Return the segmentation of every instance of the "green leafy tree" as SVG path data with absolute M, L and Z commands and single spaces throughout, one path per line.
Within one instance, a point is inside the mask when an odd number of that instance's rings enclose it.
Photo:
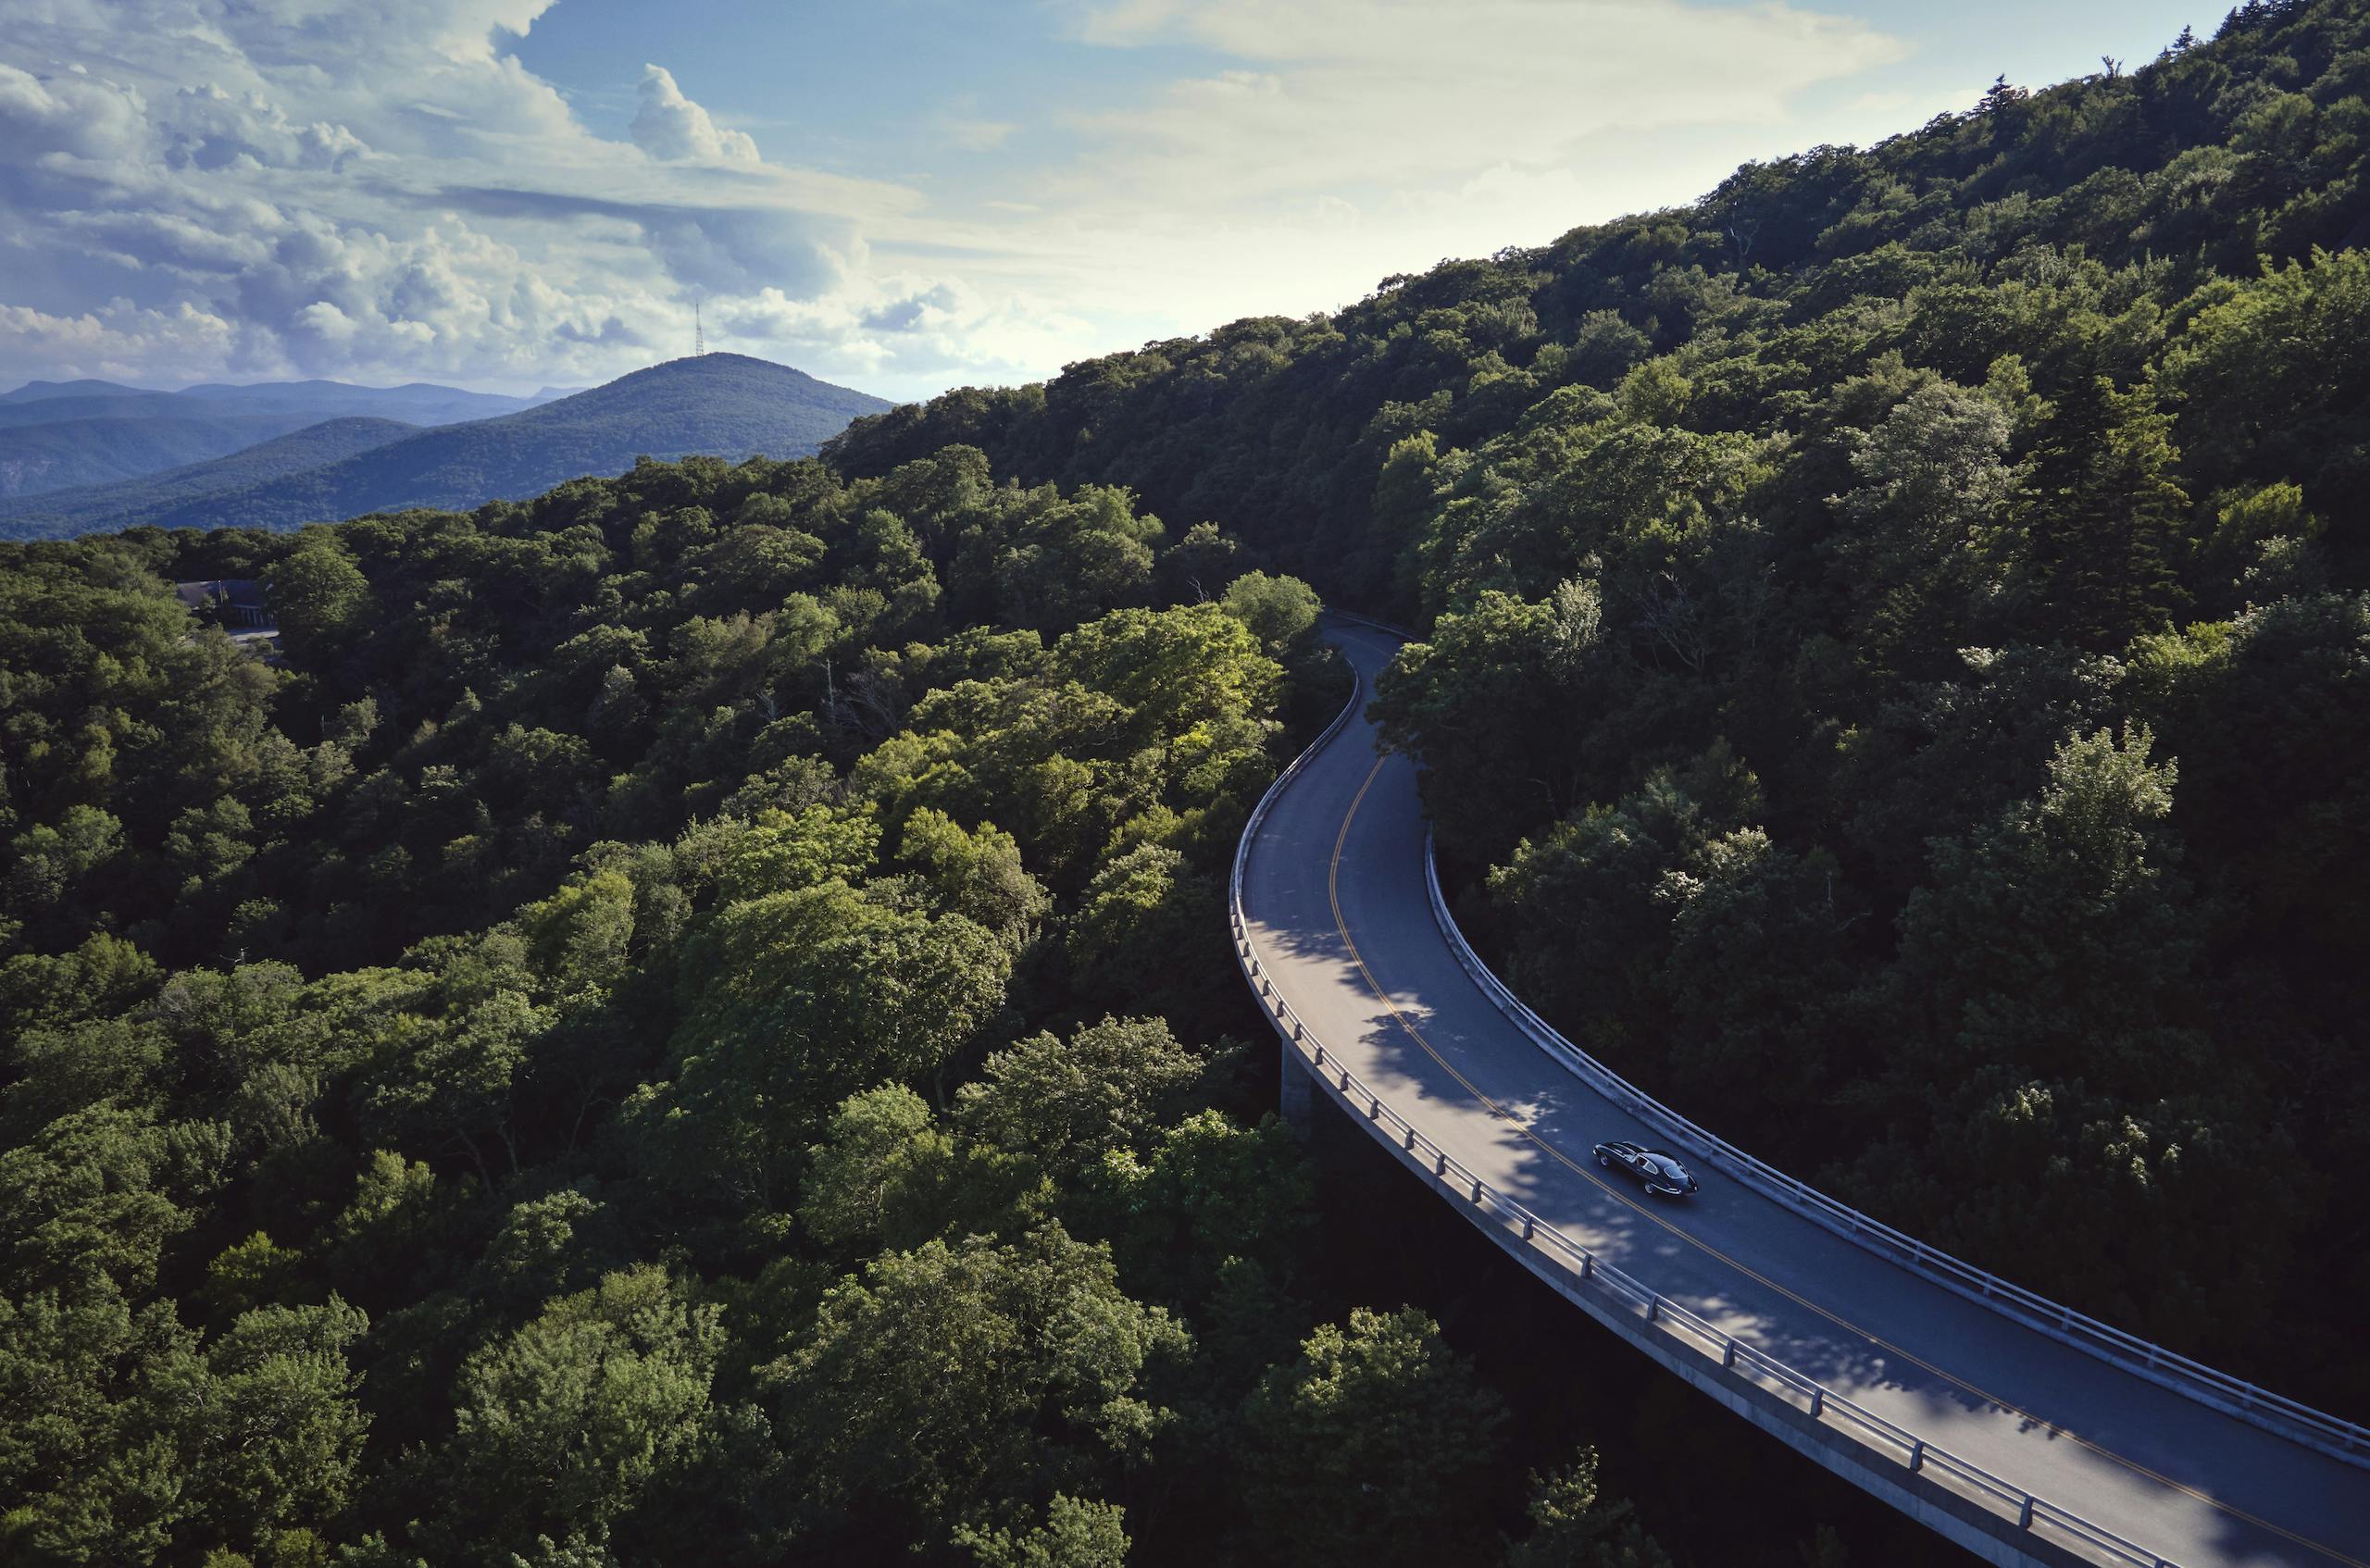
M 368 1423 L 354 1399 L 359 1380 L 348 1354 L 368 1327 L 364 1314 L 333 1298 L 325 1306 L 264 1307 L 241 1313 L 206 1350 L 202 1377 L 193 1363 L 181 1364 L 185 1378 L 157 1388 L 158 1401 L 174 1412 L 186 1483 L 202 1510 L 205 1527 L 218 1539 L 238 1543 L 267 1541 L 288 1532 L 325 1530 L 341 1516 L 354 1490 Z
M 108 813 L 86 804 L 69 806 L 56 825 L 40 824 L 30 828 L 12 843 L 6 887 L 10 912 L 19 920 L 75 918 L 69 901 L 83 891 L 90 880 L 125 850 L 122 823 Z
M 1244 552 L 1241 543 L 1211 522 L 1194 524 L 1178 541 L 1161 554 L 1156 566 L 1157 580 L 1166 599 L 1178 603 L 1196 603 L 1217 598 L 1242 571 Z
M 901 832 L 897 861 L 917 868 L 929 881 L 943 912 L 962 915 L 994 934 L 1017 952 L 1027 947 L 1051 909 L 1053 903 L 1043 886 L 1025 870 L 1016 839 L 989 823 L 969 833 L 941 812 L 925 806 L 906 818 Z
M 265 580 L 266 592 L 283 641 L 293 658 L 310 667 L 336 656 L 363 628 L 371 612 L 371 587 L 351 554 L 333 533 L 320 529 L 307 531 L 294 549 L 272 566 Z
M 879 829 L 868 814 L 845 812 L 817 803 L 793 814 L 778 810 L 762 813 L 744 829 L 724 840 L 726 847 L 717 877 L 717 892 L 729 902 L 742 902 L 771 894 L 817 887 L 835 878 L 854 882 L 872 868 L 879 849 Z
M 1286 1286 L 1299 1274 L 1315 1226 L 1315 1190 L 1304 1153 L 1288 1129 L 1271 1114 L 1254 1126 L 1241 1126 L 1217 1110 L 1204 1110 L 1163 1130 L 1142 1154 L 1126 1147 L 1110 1150 L 1084 1175 L 1070 1206 L 1096 1234 L 1108 1235 L 1129 1285 L 1153 1300 L 1193 1311 L 1217 1293 L 1231 1265 L 1248 1262 L 1268 1281 Z
M 1852 911 L 1838 908 L 1833 864 L 1802 857 L 1775 843 L 1761 828 L 1735 829 L 1692 846 L 1682 865 L 1664 871 L 1652 890 L 1655 911 L 1668 920 L 1666 948 L 1652 985 L 1673 1027 L 1665 1055 L 1671 1085 L 1712 1125 L 1740 1126 L 1791 1104 L 1811 1119 L 1832 1070 L 1822 1043 L 1840 1031 L 1839 1001 L 1852 976 L 1845 958 Z
M 351 1198 L 329 1226 L 326 1267 L 341 1290 L 372 1307 L 395 1306 L 453 1272 L 451 1252 L 461 1233 L 460 1211 L 477 1188 L 474 1176 L 443 1184 L 426 1161 L 410 1160 L 387 1150 L 372 1150 L 362 1157 Z
M 144 1297 L 155 1286 L 161 1249 L 192 1221 L 190 1203 L 208 1194 L 219 1178 L 226 1140 L 218 1125 L 160 1124 L 151 1114 L 100 1104 L 60 1116 L 26 1143 L 0 1151 L 0 1258 L 10 1291 L 24 1292 L 60 1287 L 82 1288 L 105 1277 L 130 1298 Z
M 1265 652 L 1277 655 L 1314 629 L 1323 606 L 1315 591 L 1298 579 L 1254 571 L 1243 574 L 1229 584 L 1220 603 L 1227 613 L 1249 628 Z
M 2058 404 L 2036 455 L 2035 497 L 2027 524 L 2044 633 L 2095 650 L 2116 650 L 2139 634 L 2164 630 L 2184 601 L 2171 564 L 2188 520 L 2189 498 L 2177 479 L 2180 455 L 2171 442 L 2172 417 L 2159 410 L 2153 387 L 2142 385 L 2122 392 L 2102 378 L 2077 386 Z
M 909 1250 L 935 1237 L 1017 1232 L 1044 1209 L 1043 1181 L 1031 1162 L 960 1140 L 943 1129 L 925 1101 L 907 1089 L 892 1086 L 852 1096 L 834 1112 L 822 1144 L 813 1148 L 797 1215 L 805 1231 L 828 1247 L 851 1253 Z
M 1502 1560 L 1505 1568 L 1669 1568 L 1672 1560 L 1635 1520 L 1632 1506 L 1625 1500 L 1604 1499 L 1599 1487 L 1597 1456 L 1593 1450 L 1583 1450 L 1571 1464 L 1532 1477 L 1528 1511 L 1531 1527 L 1520 1541 L 1510 1546 Z
M 26 1028 L 15 1037 L 7 1057 L 14 1078 L 0 1100 L 0 1126 L 8 1130 L 13 1143 L 30 1141 L 41 1129 L 75 1112 L 105 1104 L 152 1111 L 161 1108 L 162 1093 L 169 1081 L 167 1068 L 173 1043 L 162 1030 L 131 1017 Z
M 730 904 L 685 954 L 682 992 L 687 1010 L 673 1041 L 678 1078 L 638 1103 L 656 1157 L 677 1172 L 672 1180 L 710 1184 L 743 1213 L 789 1208 L 793 1173 L 830 1106 L 866 1084 L 931 1081 L 1000 1007 L 1013 955 L 994 936 L 961 915 L 936 915 L 887 907 L 836 881 Z
M 473 1354 L 463 1366 L 455 1391 L 455 1432 L 439 1458 L 454 1508 L 423 1526 L 422 1544 L 441 1560 L 501 1563 L 538 1550 L 538 1540 L 588 1543 L 631 1532 L 633 1512 L 705 1462 L 718 1441 L 719 1416 L 710 1390 L 721 1338 L 716 1308 L 696 1304 L 662 1269 L 641 1265 L 608 1276 L 592 1290 L 553 1300 L 533 1321 Z
M 135 1313 L 106 1284 L 71 1293 L 38 1292 L 18 1303 L 0 1303 L 0 1384 L 12 1412 L 0 1462 L 13 1507 L 0 1517 L 0 1540 L 31 1562 L 109 1562 L 272 1544 L 298 1554 L 342 1513 L 355 1489 L 368 1422 L 352 1397 L 357 1381 L 346 1355 L 367 1325 L 361 1314 L 333 1299 L 328 1305 L 245 1312 L 206 1346 L 160 1303 Z
M 88 1288 L 0 1293 L 0 1400 L 9 1416 L 0 1426 L 0 1487 L 11 1501 L 0 1517 L 0 1544 L 28 1561 L 86 1562 L 155 1557 L 166 1549 L 187 1510 L 175 1446 L 143 1394 L 159 1379 L 197 1375 L 195 1338 L 162 1302 L 135 1311 L 111 1283 L 102 1280 Z
M 1271 703 L 1281 671 L 1261 653 L 1250 628 L 1212 604 L 1160 611 L 1123 610 L 1099 618 L 1061 638 L 1053 650 L 1056 667 L 1090 687 L 1116 698 L 1131 714 L 1131 730 L 1147 742 L 1177 744 L 1197 732 L 1261 712 Z
M 1558 727 L 1548 719 L 1565 711 L 1567 687 L 1557 660 L 1558 627 L 1554 609 L 1493 591 L 1481 594 L 1469 613 L 1443 615 L 1435 622 L 1429 641 L 1406 644 L 1378 681 L 1374 711 L 1386 742 L 1423 764 L 1425 802 L 1444 846 L 1485 850 L 1505 836 L 1511 824 L 1559 815 L 1572 804 L 1577 781 Z
M 531 965 L 554 989 L 565 995 L 600 995 L 620 981 L 628 970 L 634 930 L 634 888 L 630 876 L 608 869 L 570 884 L 553 896 L 521 912 Z
M 1472 1557 L 1485 1538 L 1491 1488 L 1507 1415 L 1502 1400 L 1477 1381 L 1468 1363 L 1444 1346 L 1432 1321 L 1412 1308 L 1390 1315 L 1357 1308 L 1344 1325 L 1322 1325 L 1304 1343 L 1298 1362 L 1274 1370 L 1245 1403 L 1241 1482 L 1248 1522 L 1257 1539 L 1297 1561 L 1314 1563 L 1412 1563 Z
M 2006 610 L 2014 537 L 2008 521 L 2023 479 L 2008 454 L 2014 427 L 2011 416 L 1991 399 L 1947 382 L 1912 392 L 1876 429 L 1858 436 L 1849 457 L 1858 484 L 1835 501 L 1844 525 L 1834 546 L 1854 605 L 1858 634 L 1870 657 L 1890 667 L 1897 660 L 1916 670 L 2002 623 Z
M 1122 1568 L 1130 1544 L 1124 1529 L 1125 1511 L 1120 1506 L 1073 1498 L 1056 1491 L 1047 1507 L 1045 1523 L 1022 1531 L 958 1529 L 954 1540 L 970 1550 L 980 1568 Z
M 1203 1022 L 1209 1012 L 1201 977 L 1212 972 L 1211 958 L 1223 959 L 1223 903 L 1215 877 L 1195 873 L 1179 850 L 1146 843 L 1111 860 L 1092 876 L 1066 939 L 1066 952 L 1084 991 L 1119 1012 L 1160 1014 L 1192 1025 Z M 1203 964 L 1187 964 L 1179 955 L 1201 953 Z
M 825 1506 L 886 1519 L 904 1514 L 938 1537 L 1004 1501 L 1052 1487 L 1073 1494 L 1143 1456 L 1167 1413 L 1146 1397 L 1154 1365 L 1186 1353 L 1189 1340 L 1173 1320 L 1122 1295 L 1108 1254 L 1048 1226 L 1014 1243 L 931 1241 L 909 1252 L 885 1254 L 826 1295 L 812 1334 L 788 1358 L 779 1423 Z
M 2056 753 L 2039 797 L 2016 803 L 1963 840 L 1936 840 L 1927 886 L 1913 895 L 1902 917 L 1902 974 L 1925 1024 L 1917 1036 L 1944 1082 L 1957 1077 L 1943 1064 L 1984 1063 L 2086 1076 L 2093 1082 L 2146 1093 L 2195 1079 L 2203 1046 L 2181 1017 L 2195 941 L 2172 865 L 2177 847 L 2167 828 L 2177 768 L 2150 760 L 2154 738 L 2142 728 L 2069 739 Z
M 986 1057 L 979 1081 L 964 1086 L 957 1096 L 956 1119 L 966 1132 L 995 1147 L 1030 1156 L 1065 1183 L 1110 1151 L 1141 1148 L 1187 1101 L 1203 1078 L 1203 1062 L 1178 1042 L 1161 1018 L 1105 1019 L 1076 1030 L 1066 1041 L 1044 1031 Z
M 534 1039 L 551 1027 L 551 1015 L 517 990 L 496 990 L 458 1016 L 411 1020 L 390 1036 L 357 1086 L 357 1106 L 368 1139 L 426 1153 L 465 1152 L 481 1181 L 492 1188 L 497 1173 L 515 1175 L 519 1167 L 518 1080 Z

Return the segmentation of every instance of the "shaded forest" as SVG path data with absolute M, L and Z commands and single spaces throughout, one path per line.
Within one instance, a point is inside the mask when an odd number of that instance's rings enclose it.
M 2370 551 L 2364 548 L 2370 19 L 2359 4 L 2253 4 L 2141 68 L 1984 102 L 1894 141 L 1744 168 L 1702 203 L 1403 279 L 1334 317 L 1259 320 L 860 421 L 818 460 L 655 463 L 470 513 L 405 512 L 288 534 L 152 530 L 0 548 L 0 1549 L 22 1562 L 568 1564 L 915 1560 L 999 1568 L 1158 1562 L 1839 1562 L 1834 1532 L 1690 1558 L 1688 1504 L 1615 1496 L 1622 1411 L 1536 1420 L 1499 1344 L 1463 1345 L 1328 1241 L 1320 1170 L 1265 1111 L 1274 1055 L 1224 951 L 1223 869 L 1250 803 L 1346 690 L 1313 633 L 1319 594 L 1424 629 L 1381 690 L 1391 736 L 1420 760 L 1462 912 L 1529 998 L 1615 1065 L 1727 1135 L 1929 1238 L 2140 1332 L 2344 1412 L 2370 1408 L 2346 1310 L 2363 1288 L 2364 1040 Z M 171 582 L 258 578 L 282 628 L 276 666 L 191 618 Z

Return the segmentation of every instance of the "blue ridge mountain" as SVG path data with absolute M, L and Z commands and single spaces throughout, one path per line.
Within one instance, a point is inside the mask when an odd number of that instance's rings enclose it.
M 316 423 L 218 457 L 115 482 L 0 501 L 0 538 L 63 537 L 90 529 L 81 519 L 102 517 L 106 527 L 180 526 L 174 519 L 203 509 L 212 501 L 323 467 L 420 432 L 418 426 L 392 420 L 347 417 Z
M 812 454 L 856 417 L 890 409 L 888 401 L 817 380 L 791 367 L 742 355 L 714 354 L 664 363 L 600 387 L 500 417 L 387 435 L 385 420 L 341 419 L 312 425 L 260 448 L 137 480 L 0 500 L 0 538 L 53 538 L 128 527 L 289 529 L 375 512 L 426 507 L 464 510 L 495 500 L 526 498 L 577 476 L 621 473 L 642 455 L 670 461 L 699 454 L 736 460 L 758 454 L 783 459 Z
M 262 413 L 238 416 L 122 417 L 83 417 L 0 429 L 0 497 L 16 498 L 114 483 L 223 457 L 318 420 L 318 414 Z M 87 404 L 91 399 L 62 398 L 44 406 Z
M 94 379 L 81 379 L 69 381 L 33 380 L 0 395 L 0 405 L 37 403 L 74 397 L 156 395 L 147 390 Z
M 553 399 L 549 390 L 532 396 L 493 394 L 419 382 L 383 388 L 319 380 L 197 385 L 176 392 L 154 391 L 98 380 L 28 383 L 0 396 L 0 497 L 19 497 L 125 480 L 223 456 L 333 417 L 364 417 L 427 427 L 485 419 L 524 410 Z

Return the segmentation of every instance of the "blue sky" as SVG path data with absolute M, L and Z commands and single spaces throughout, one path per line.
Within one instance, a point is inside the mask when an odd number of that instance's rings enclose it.
M 879 0 L 865 6 L 687 0 L 13 0 L 0 48 L 0 381 L 88 374 L 157 385 L 306 375 L 514 388 L 598 380 L 688 351 L 694 295 L 716 345 L 763 355 L 893 397 L 1042 377 L 1070 360 L 1255 313 L 1301 313 L 1353 301 L 1383 276 L 1700 194 L 1740 160 L 1891 133 L 1972 101 L 1997 73 L 2033 85 L 2151 57 L 2188 22 L 2209 33 L 2220 15 L 2178 0 L 1678 4 L 1674 0 Z

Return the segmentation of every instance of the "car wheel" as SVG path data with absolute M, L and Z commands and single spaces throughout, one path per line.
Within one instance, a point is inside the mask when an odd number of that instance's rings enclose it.
M 1600 1153 L 1597 1157 L 1597 1162 L 1602 1168 L 1611 1168 L 1613 1162 L 1609 1156 Z

